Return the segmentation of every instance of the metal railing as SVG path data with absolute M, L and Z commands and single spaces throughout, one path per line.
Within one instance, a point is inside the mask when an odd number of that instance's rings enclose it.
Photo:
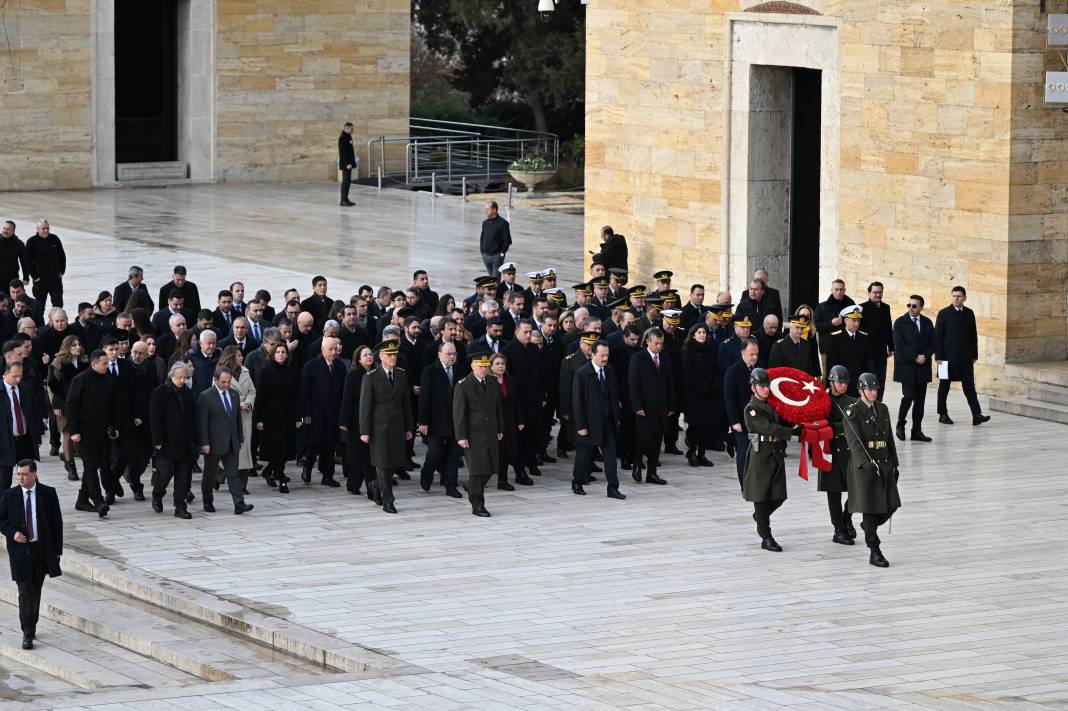
M 507 179 L 507 168 L 513 162 L 539 152 L 555 166 L 559 162 L 559 137 L 555 134 L 485 125 L 415 118 L 410 118 L 408 136 L 381 136 L 368 140 L 368 176 L 377 176 L 410 187 L 466 182 L 485 185 Z

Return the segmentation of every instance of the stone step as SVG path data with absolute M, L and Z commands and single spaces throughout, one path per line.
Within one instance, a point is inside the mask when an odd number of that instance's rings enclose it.
M 182 161 L 167 161 L 165 162 L 126 163 L 116 165 L 117 180 L 122 183 L 133 182 L 143 183 L 164 181 L 163 185 L 176 181 L 185 181 L 188 177 L 188 164 Z
M 1060 405 L 1068 406 L 1068 387 L 1042 384 L 1036 384 L 1028 388 L 1027 398 L 1031 400 Z
M 1005 376 L 1021 379 L 1029 384 L 1046 384 L 1064 387 L 1068 387 L 1068 361 L 1050 361 L 1044 362 L 1005 364 Z
M 1068 405 L 1064 405 L 1036 400 L 1025 397 L 989 397 L 989 409 L 995 411 L 1018 415 L 1031 418 L 1068 425 Z

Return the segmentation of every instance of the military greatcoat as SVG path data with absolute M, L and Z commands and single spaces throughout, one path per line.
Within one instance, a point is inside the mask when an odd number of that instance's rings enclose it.
M 409 393 L 410 389 L 405 371 L 400 368 L 393 368 L 394 379 L 392 385 L 384 368 L 379 367 L 369 372 L 363 379 L 360 398 L 359 415 L 360 435 L 368 435 L 372 466 L 388 469 L 404 468 L 407 463 L 407 457 L 405 433 L 414 431 L 415 426 Z
M 844 429 L 851 456 L 847 479 L 849 495 L 848 508 L 850 513 L 892 514 L 901 504 L 897 486 L 898 465 L 893 428 L 887 406 L 879 401 L 870 406 L 859 400 L 845 408 L 845 416 L 854 427 Z
M 787 498 L 786 476 L 784 454 L 787 440 L 793 432 L 793 427 L 782 420 L 769 403 L 754 396 L 746 406 L 743 414 L 746 431 L 751 435 L 743 477 L 743 493 L 745 500 L 752 502 L 783 500 Z
M 839 396 L 831 394 L 831 406 L 828 420 L 835 433 L 829 444 L 832 467 L 830 472 L 819 472 L 818 479 L 818 490 L 828 492 L 844 492 L 848 490 L 847 483 L 847 477 L 850 458 L 850 453 L 845 436 L 846 425 L 843 419 L 844 411 L 857 400 L 846 394 Z
M 464 453 L 469 476 L 488 478 L 499 472 L 499 446 L 498 434 L 504 432 L 504 421 L 498 380 L 491 376 L 485 378 L 485 385 L 480 384 L 477 378 L 472 374 L 459 381 L 456 386 L 453 398 L 453 418 L 456 440 L 468 440 L 470 446 Z

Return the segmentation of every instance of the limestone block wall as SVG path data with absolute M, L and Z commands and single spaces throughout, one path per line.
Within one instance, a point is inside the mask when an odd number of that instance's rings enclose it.
M 980 385 L 998 390 L 1001 365 L 1007 361 L 1065 357 L 1068 332 L 1065 309 L 1068 254 L 1068 116 L 1041 104 L 1042 65 L 1053 60 L 1044 50 L 1038 0 L 935 0 L 827 0 L 803 3 L 836 20 L 840 42 L 840 133 L 836 255 L 821 255 L 821 264 L 833 261 L 858 301 L 867 282 L 876 278 L 886 283 L 887 299 L 898 314 L 910 292 L 925 295 L 931 313 L 947 303 L 951 285 L 965 284 L 980 327 Z M 696 2 L 591 2 L 587 11 L 587 248 L 595 248 L 599 226 L 610 223 L 629 238 L 635 279 L 646 279 L 653 268 L 671 266 L 680 272 L 680 285 L 700 279 L 711 289 L 728 286 L 720 268 L 725 107 L 726 15 L 744 9 L 730 0 Z M 744 285 L 731 282 L 735 295 Z
M 216 179 L 226 181 L 332 180 L 336 174 L 336 139 L 345 120 L 357 124 L 356 145 L 364 147 L 369 136 L 406 133 L 409 102 L 409 65 L 410 1 L 404 0 L 219 0 L 217 34 L 217 118 Z
M 92 152 L 90 124 L 91 102 L 90 0 L 11 0 L 2 12 L 6 32 L 0 35 L 0 191 L 88 187 L 90 183 Z

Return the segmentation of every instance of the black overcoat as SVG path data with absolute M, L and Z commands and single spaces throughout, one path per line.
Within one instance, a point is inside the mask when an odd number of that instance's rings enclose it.
M 334 360 L 332 372 L 325 359 L 320 355 L 310 360 L 303 366 L 300 382 L 301 413 L 312 420 L 304 425 L 305 440 L 310 447 L 316 447 L 337 443 L 340 433 L 338 427 L 341 404 L 347 368 L 347 363 L 341 359 Z
M 12 577 L 15 582 L 28 582 L 32 579 L 33 569 L 29 544 L 16 542 L 13 537 L 17 531 L 27 535 L 23 490 L 21 486 L 16 485 L 0 494 L 0 531 L 5 536 Z M 55 489 L 38 481 L 36 485 L 36 513 L 38 546 L 43 547 L 44 557 L 49 577 L 61 576 L 60 560 L 63 550 L 63 523 L 58 497 Z
M 574 415 L 575 441 L 581 444 L 602 445 L 606 434 L 603 430 L 605 420 L 603 410 L 603 396 L 593 363 L 589 361 L 576 372 L 573 383 L 572 406 Z M 613 366 L 609 363 L 604 366 L 605 379 L 609 394 L 609 423 L 617 430 L 620 419 L 620 388 Z M 579 434 L 579 430 L 588 430 L 586 435 Z
M 962 373 L 970 373 L 978 356 L 977 328 L 974 312 L 965 305 L 959 312 L 951 305 L 939 311 L 935 324 L 935 358 L 940 361 L 945 360 L 949 362 L 949 381 L 961 380 Z
M 631 404 L 636 416 L 636 433 L 641 434 L 660 434 L 668 431 L 669 423 L 669 413 L 676 411 L 674 382 L 669 359 L 661 353 L 659 369 L 655 366 L 652 357 L 647 349 L 643 348 L 632 357 L 628 376 Z M 644 416 L 636 415 L 639 410 L 644 411 Z
M 264 425 L 259 440 L 259 458 L 268 462 L 289 461 L 295 457 L 296 424 L 301 418 L 298 396 L 300 376 L 296 369 L 287 364 L 272 363 L 267 365 L 260 374 L 253 411 L 253 426 Z
M 195 457 L 195 398 L 191 389 L 186 387 L 176 388 L 169 380 L 153 390 L 149 399 L 149 418 L 153 447 L 160 458 L 170 461 L 188 460 Z
M 722 399 L 722 383 L 717 376 L 717 355 L 715 347 L 709 342 L 701 344 L 694 341 L 682 349 L 682 373 L 684 409 L 687 423 L 700 426 L 713 424 L 716 404 Z

